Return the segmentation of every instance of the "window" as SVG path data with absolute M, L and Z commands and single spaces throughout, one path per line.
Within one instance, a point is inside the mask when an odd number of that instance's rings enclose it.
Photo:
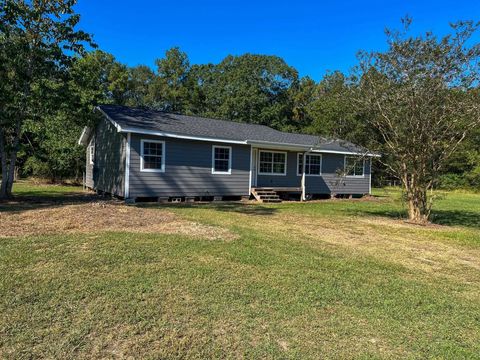
M 305 174 L 311 176 L 317 176 L 321 175 L 322 169 L 321 171 L 322 165 L 322 156 L 319 154 L 307 154 L 306 157 Z M 297 171 L 297 175 L 302 176 L 303 172 L 303 154 L 299 152 L 298 157 L 297 165 L 298 163 Z
M 231 157 L 232 151 L 231 147 L 219 146 L 212 146 L 212 174 L 231 174 Z
M 364 159 L 359 157 L 349 156 L 345 156 L 345 174 L 348 176 L 364 176 Z
M 90 145 L 89 148 L 89 162 L 92 166 L 94 164 L 95 150 L 95 149 L 94 145 Z
M 262 151 L 260 151 L 259 162 L 259 175 L 286 175 L 286 152 Z
M 165 143 L 162 141 L 149 140 L 141 139 L 141 171 L 152 172 L 165 172 Z

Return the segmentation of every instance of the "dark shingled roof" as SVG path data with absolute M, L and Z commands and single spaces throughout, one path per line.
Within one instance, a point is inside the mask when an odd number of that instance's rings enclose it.
M 179 135 L 213 138 L 227 140 L 275 143 L 285 145 L 296 145 L 315 148 L 319 150 L 364 153 L 365 149 L 343 140 L 333 140 L 311 135 L 282 132 L 263 125 L 250 124 L 238 122 L 175 114 L 158 111 L 114 105 L 102 105 L 98 108 L 111 120 L 118 124 L 124 131 L 132 130 L 132 132 L 145 130 L 149 131 L 164 132 Z

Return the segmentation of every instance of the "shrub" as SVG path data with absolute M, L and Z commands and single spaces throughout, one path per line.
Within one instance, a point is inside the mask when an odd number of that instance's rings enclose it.
M 452 173 L 446 173 L 448 174 L 441 175 L 439 180 L 438 183 L 438 188 L 448 190 L 458 189 L 461 188 L 465 188 L 469 185 L 465 176 L 463 175 L 456 174 Z

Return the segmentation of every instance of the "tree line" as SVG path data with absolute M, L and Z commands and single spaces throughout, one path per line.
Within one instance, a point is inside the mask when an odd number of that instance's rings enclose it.
M 317 82 L 308 77 L 300 77 L 296 69 L 277 56 L 251 54 L 229 55 L 217 64 L 191 64 L 187 54 L 175 46 L 155 61 L 154 69 L 144 65 L 130 67 L 116 60 L 113 55 L 98 49 L 91 35 L 77 28 L 80 16 L 73 11 L 74 0 L 24 1 L 0 0 L 0 149 L 2 164 L 2 196 L 10 196 L 14 169 L 19 169 L 21 175 L 49 178 L 53 181 L 69 178 L 80 179 L 85 165 L 85 152 L 77 142 L 83 126 L 93 126 L 98 119 L 92 108 L 99 104 L 115 104 L 267 125 L 280 130 L 312 134 L 347 140 L 382 153 L 382 159 L 375 164 L 375 182 L 380 183 L 382 178 L 392 177 L 402 182 L 410 205 L 428 216 L 430 207 L 426 192 L 435 187 L 480 187 L 480 127 L 478 106 L 479 44 L 468 45 L 479 25 L 471 21 L 453 24 L 451 33 L 441 38 L 429 33 L 418 36 L 409 35 L 410 19 L 404 18 L 402 31 L 386 31 L 388 50 L 381 52 L 359 52 L 358 64 L 347 74 L 338 71 L 330 72 Z
M 71 178 L 80 179 L 84 165 L 84 151 L 76 142 L 83 126 L 92 125 L 97 120 L 92 108 L 99 104 L 116 104 L 137 107 L 144 107 L 171 112 L 267 125 L 281 130 L 313 134 L 348 140 L 368 148 L 379 140 L 380 134 L 369 123 L 355 104 L 352 86 L 347 76 L 338 71 L 327 74 L 318 83 L 308 77 L 299 77 L 297 70 L 277 56 L 245 54 L 238 56 L 228 55 L 220 64 L 190 65 L 187 54 L 176 47 L 167 51 L 163 57 L 156 60 L 156 70 L 144 65 L 129 67 L 117 61 L 112 55 L 100 50 L 95 50 L 75 59 L 69 71 L 62 98 L 56 100 L 62 105 L 53 113 L 42 117 L 42 122 L 28 123 L 24 129 L 18 163 L 22 175 L 42 177 L 55 181 Z M 442 172 L 441 185 L 445 187 L 480 187 L 480 132 L 477 128 L 465 141 Z M 375 178 L 378 184 L 391 177 L 383 165 L 377 164 Z

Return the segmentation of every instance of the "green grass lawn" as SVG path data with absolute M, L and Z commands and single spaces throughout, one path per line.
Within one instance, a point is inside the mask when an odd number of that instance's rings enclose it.
M 0 238 L 0 358 L 241 358 L 450 358 L 480 358 L 480 195 L 464 192 L 443 193 L 435 208 L 433 226 L 423 227 L 405 223 L 399 192 L 394 189 L 377 189 L 373 200 L 342 200 L 305 203 L 259 204 L 226 203 L 136 206 L 132 210 L 151 214 L 166 213 L 176 218 L 166 230 L 141 233 L 119 227 L 118 231 L 103 231 L 101 221 L 91 230 L 63 232 L 70 226 L 59 224 L 58 233 L 26 233 Z M 0 222 L 25 221 L 41 215 L 41 221 L 48 221 L 49 212 L 64 212 L 70 216 L 102 207 L 73 196 L 82 189 L 71 187 L 45 187 L 22 183 L 14 188 L 20 202 L 0 205 Z M 43 199 L 36 206 L 24 207 L 21 200 Z M 131 211 L 132 207 L 106 204 L 116 211 Z M 209 236 L 215 230 L 223 230 L 224 238 Z

